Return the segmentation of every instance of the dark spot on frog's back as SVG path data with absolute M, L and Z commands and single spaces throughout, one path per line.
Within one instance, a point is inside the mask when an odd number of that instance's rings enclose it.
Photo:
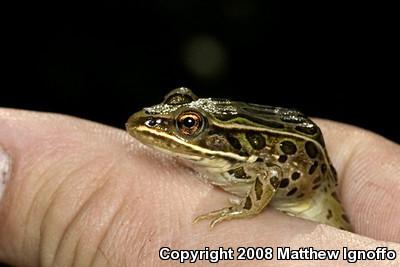
M 254 104 L 247 104 L 247 105 L 241 108 L 243 110 L 247 112 L 252 114 L 269 115 L 276 115 L 277 113 L 275 108 L 273 107 L 260 105 Z
M 311 158 L 315 158 L 318 154 L 318 149 L 316 145 L 312 142 L 311 141 L 307 141 L 305 144 L 305 148 L 307 155 Z
M 290 190 L 287 194 L 287 196 L 290 196 L 296 193 L 297 191 L 297 187 L 294 187 L 294 188 Z
M 280 188 L 284 188 L 288 186 L 290 181 L 289 180 L 288 178 L 283 178 L 285 179 L 282 179 L 279 186 Z
M 284 128 L 284 125 L 275 121 L 263 120 L 262 124 L 268 127 L 273 128 L 280 129 Z
M 274 176 L 270 178 L 270 182 L 273 187 L 273 188 L 277 189 L 279 186 L 280 182 L 278 178 L 279 177 Z
M 280 155 L 278 159 L 279 162 L 281 163 L 285 163 L 287 161 L 288 157 L 285 155 Z
M 259 150 L 265 147 L 266 143 L 265 137 L 260 134 L 255 132 L 247 132 L 246 135 L 247 140 L 254 149 Z
M 328 220 L 332 218 L 333 214 L 332 215 L 332 210 L 330 209 L 328 209 L 328 213 L 326 218 L 328 219 Z
M 294 181 L 300 178 L 301 174 L 298 172 L 297 171 L 293 172 L 293 174 L 291 176 L 292 180 Z
M 252 206 L 252 202 L 250 197 L 248 195 L 247 197 L 244 205 L 244 209 L 250 210 Z
M 321 185 L 322 184 L 317 184 L 313 186 L 312 189 L 313 190 L 314 190 L 318 189 Z
M 321 182 L 322 178 L 321 180 L 321 176 L 317 176 L 313 181 L 313 184 L 317 184 L 317 183 Z
M 255 191 L 257 200 L 260 200 L 263 192 L 262 184 L 259 179 L 258 176 L 255 182 Z
M 246 179 L 250 178 L 245 172 L 243 168 L 244 167 L 240 167 L 233 169 L 228 172 L 233 175 L 235 178 L 242 179 Z
M 253 122 L 266 126 L 270 128 L 281 129 L 285 127 L 284 124 L 282 124 L 273 120 L 268 120 L 263 118 L 259 118 L 255 116 L 254 117 L 250 117 L 247 119 Z
M 325 163 L 324 162 L 321 166 L 321 171 L 324 175 L 326 173 L 327 167 Z
M 227 140 L 232 147 L 238 150 L 240 150 L 242 147 L 240 141 L 235 137 L 231 134 L 227 134 L 226 137 Z
M 281 151 L 286 154 L 289 155 L 295 154 L 297 150 L 297 148 L 294 142 L 286 140 L 280 143 L 280 145 Z

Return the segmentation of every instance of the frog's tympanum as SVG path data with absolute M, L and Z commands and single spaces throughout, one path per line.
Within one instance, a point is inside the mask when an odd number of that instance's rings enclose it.
M 211 219 L 211 228 L 217 223 L 227 220 L 247 217 L 258 214 L 269 205 L 287 214 L 334 226 L 349 231 L 351 227 L 336 193 L 337 174 L 329 159 L 321 132 L 317 125 L 301 113 L 290 109 L 237 102 L 224 99 L 199 98 L 187 88 L 179 88 L 170 92 L 161 104 L 146 108 L 131 116 L 126 125 L 128 132 L 142 143 L 191 162 L 192 166 L 204 173 L 209 182 L 239 197 L 240 201 L 232 202 L 231 206 L 199 216 L 195 220 Z

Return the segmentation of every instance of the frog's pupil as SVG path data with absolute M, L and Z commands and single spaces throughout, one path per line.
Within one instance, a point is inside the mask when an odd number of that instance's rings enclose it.
M 194 119 L 190 117 L 186 117 L 183 121 L 183 125 L 188 128 L 189 128 L 193 127 L 196 123 Z

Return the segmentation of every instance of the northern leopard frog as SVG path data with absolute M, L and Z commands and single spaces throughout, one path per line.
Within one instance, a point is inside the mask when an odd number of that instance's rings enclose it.
M 210 227 L 220 222 L 236 218 L 243 218 L 260 213 L 268 204 L 287 214 L 323 223 L 343 229 L 350 230 L 351 226 L 336 195 L 337 175 L 328 157 L 321 132 L 317 125 L 298 111 L 283 108 L 236 102 L 224 99 L 198 98 L 189 88 L 177 88 L 166 95 L 162 103 L 142 110 L 131 116 L 126 124 L 127 130 L 132 136 L 147 145 L 188 160 L 209 177 L 209 182 L 239 197 L 241 201 L 229 207 L 199 216 L 194 220 L 211 219 Z

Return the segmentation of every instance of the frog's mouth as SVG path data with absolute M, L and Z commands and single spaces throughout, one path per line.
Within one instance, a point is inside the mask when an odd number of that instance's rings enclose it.
M 217 169 L 220 171 L 228 169 L 239 162 L 246 162 L 248 158 L 231 152 L 226 152 L 207 149 L 181 138 L 165 130 L 155 127 L 149 127 L 143 123 L 143 117 L 139 117 L 140 113 L 131 116 L 126 125 L 127 130 L 129 134 L 142 143 L 146 145 L 173 156 L 191 161 L 193 164 L 211 169 Z

